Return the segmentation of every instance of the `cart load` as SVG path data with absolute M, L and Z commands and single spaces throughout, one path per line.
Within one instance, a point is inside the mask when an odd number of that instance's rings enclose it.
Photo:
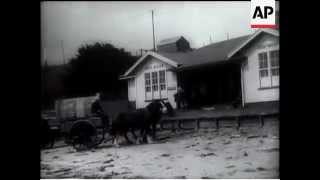
M 72 143 L 77 150 L 81 148 L 77 146 L 82 146 L 91 147 L 101 143 L 104 139 L 108 131 L 113 119 L 117 117 L 119 113 L 126 112 L 133 110 L 131 109 L 127 100 L 101 101 L 100 100 L 100 104 L 102 108 L 104 113 L 109 119 L 108 124 L 104 124 L 102 117 L 95 116 L 91 112 L 91 105 L 99 98 L 96 96 L 91 96 L 87 97 L 83 97 L 63 99 L 57 100 L 55 103 L 55 107 L 57 114 L 57 118 L 60 122 L 61 132 L 65 135 L 67 143 Z

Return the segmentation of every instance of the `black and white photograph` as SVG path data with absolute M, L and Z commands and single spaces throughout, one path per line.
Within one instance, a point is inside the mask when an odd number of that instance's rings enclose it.
M 265 12 L 261 8 L 254 12 L 254 16 L 274 15 L 275 26 L 264 25 L 260 26 L 252 25 L 252 6 L 251 1 L 85 1 L 42 1 L 40 5 L 41 59 L 40 179 L 231 179 L 279 179 L 279 142 L 280 67 L 279 58 L 279 2 L 275 1 L 275 8 Z

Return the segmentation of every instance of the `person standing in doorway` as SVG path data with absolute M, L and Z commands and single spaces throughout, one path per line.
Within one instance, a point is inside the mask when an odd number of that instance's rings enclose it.
M 184 90 L 179 86 L 178 85 L 177 93 L 175 95 L 175 100 L 177 105 L 177 109 L 181 109 L 185 107 L 186 106 L 184 94 Z

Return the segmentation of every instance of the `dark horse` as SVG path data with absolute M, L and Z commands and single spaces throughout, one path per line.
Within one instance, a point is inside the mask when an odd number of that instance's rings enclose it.
M 134 134 L 135 130 L 140 130 L 140 134 L 143 139 L 143 141 L 147 141 L 147 136 L 148 134 L 152 134 L 152 135 L 155 140 L 156 132 L 156 125 L 159 121 L 161 119 L 163 106 L 161 101 L 159 100 L 154 100 L 143 109 L 141 109 L 131 112 L 120 113 L 117 117 L 112 123 L 110 133 L 111 137 L 112 135 L 113 137 L 114 142 L 118 147 L 117 138 L 119 135 L 123 135 L 129 143 L 131 143 L 127 135 L 127 134 L 130 130 L 132 134 L 136 140 L 138 140 L 137 136 Z

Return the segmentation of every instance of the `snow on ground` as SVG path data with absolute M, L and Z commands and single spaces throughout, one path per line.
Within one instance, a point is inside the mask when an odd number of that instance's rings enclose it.
M 70 146 L 52 149 L 41 150 L 41 178 L 258 178 L 279 178 L 279 144 L 278 121 L 266 122 L 265 127 L 261 128 L 257 124 L 253 126 L 241 127 L 239 131 L 234 128 L 223 128 L 218 131 L 214 129 L 201 129 L 198 131 L 180 131 L 175 133 L 168 131 L 157 132 L 159 137 L 169 137 L 169 138 L 152 144 L 130 145 L 123 145 L 118 148 L 114 147 L 109 143 L 101 144 L 97 149 L 81 152 L 77 152 Z

